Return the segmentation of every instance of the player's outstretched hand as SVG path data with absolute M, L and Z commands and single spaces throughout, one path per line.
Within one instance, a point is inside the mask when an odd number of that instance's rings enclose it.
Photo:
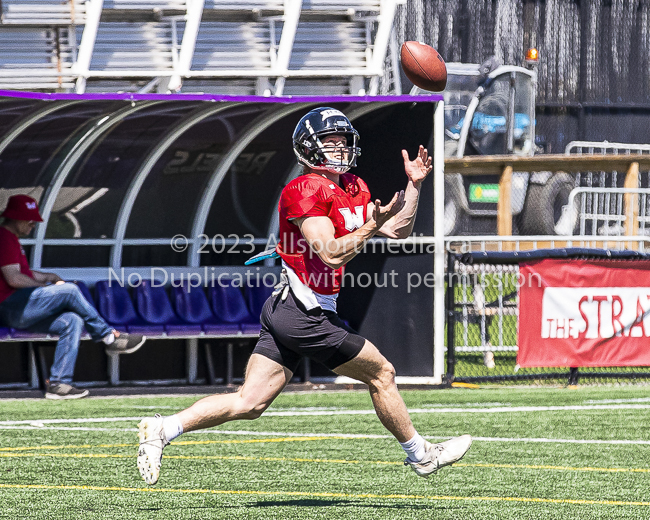
M 382 227 L 388 220 L 404 208 L 405 202 L 405 193 L 404 190 L 397 192 L 386 206 L 381 206 L 381 202 L 378 198 L 374 201 L 375 206 L 373 210 L 372 217 L 376 224 L 378 229 Z
M 420 182 L 425 179 L 432 169 L 432 158 L 428 154 L 428 150 L 421 145 L 420 144 L 417 157 L 412 162 L 410 159 L 407 151 L 402 149 L 402 153 L 404 161 L 405 171 L 410 180 L 415 183 Z

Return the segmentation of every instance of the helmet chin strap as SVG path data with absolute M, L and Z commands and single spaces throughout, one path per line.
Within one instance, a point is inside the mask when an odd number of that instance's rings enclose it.
M 308 165 L 311 170 L 320 172 L 324 171 L 332 173 L 341 174 L 348 172 L 350 170 L 350 166 L 318 166 Z

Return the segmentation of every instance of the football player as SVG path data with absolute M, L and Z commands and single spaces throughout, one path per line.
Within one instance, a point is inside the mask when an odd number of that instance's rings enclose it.
M 389 203 L 382 206 L 380 200 L 373 201 L 366 183 L 348 170 L 355 166 L 360 153 L 358 133 L 344 114 L 336 109 L 325 107 L 310 111 L 300 120 L 293 134 L 293 148 L 298 160 L 304 167 L 303 174 L 288 184 L 282 191 L 278 210 L 280 214 L 280 239 L 275 252 L 282 260 L 282 281 L 263 306 L 259 339 L 248 363 L 244 384 L 236 393 L 208 396 L 173 416 L 146 418 L 139 425 L 138 468 L 146 483 L 155 484 L 159 477 L 163 448 L 182 433 L 215 426 L 234 420 L 259 418 L 291 379 L 301 358 L 305 356 L 320 362 L 337 374 L 367 383 L 378 418 L 400 443 L 407 455 L 405 462 L 420 476 L 427 477 L 441 468 L 460 460 L 471 446 L 471 436 L 465 435 L 437 444 L 430 443 L 417 433 L 395 383 L 395 370 L 375 346 L 344 323 L 336 313 L 336 301 L 341 285 L 343 267 L 361 251 L 368 240 L 377 235 L 397 239 L 408 237 L 412 233 L 421 185 L 432 169 L 432 160 L 425 148 L 420 145 L 416 158 L 411 161 L 406 150 L 402 150 L 407 181 L 406 189 L 395 194 Z

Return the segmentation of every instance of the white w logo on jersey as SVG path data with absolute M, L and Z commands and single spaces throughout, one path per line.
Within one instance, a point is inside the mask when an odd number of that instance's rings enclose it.
M 353 231 L 361 227 L 364 223 L 363 206 L 354 206 L 355 213 L 353 214 L 349 208 L 340 208 L 339 211 L 343 216 L 345 220 L 345 228 L 349 231 Z

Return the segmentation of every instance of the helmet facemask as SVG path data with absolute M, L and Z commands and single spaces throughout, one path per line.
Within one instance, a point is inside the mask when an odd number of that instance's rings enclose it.
M 326 108 L 322 108 L 311 112 L 301 120 L 294 134 L 294 150 L 299 162 L 316 171 L 325 171 L 337 174 L 343 174 L 356 165 L 356 158 L 362 153 L 358 145 L 359 135 L 345 116 L 337 110 Z M 336 142 L 329 142 L 331 136 L 342 138 Z
M 341 174 L 347 172 L 351 168 L 356 166 L 356 159 L 360 152 L 357 146 L 357 136 L 352 133 L 338 134 L 332 133 L 321 137 L 315 136 L 315 143 L 318 150 L 313 154 L 314 164 L 308 164 L 313 170 L 324 170 L 333 173 Z M 338 143 L 329 138 L 333 136 L 337 138 Z M 353 141 L 349 146 L 349 140 Z

